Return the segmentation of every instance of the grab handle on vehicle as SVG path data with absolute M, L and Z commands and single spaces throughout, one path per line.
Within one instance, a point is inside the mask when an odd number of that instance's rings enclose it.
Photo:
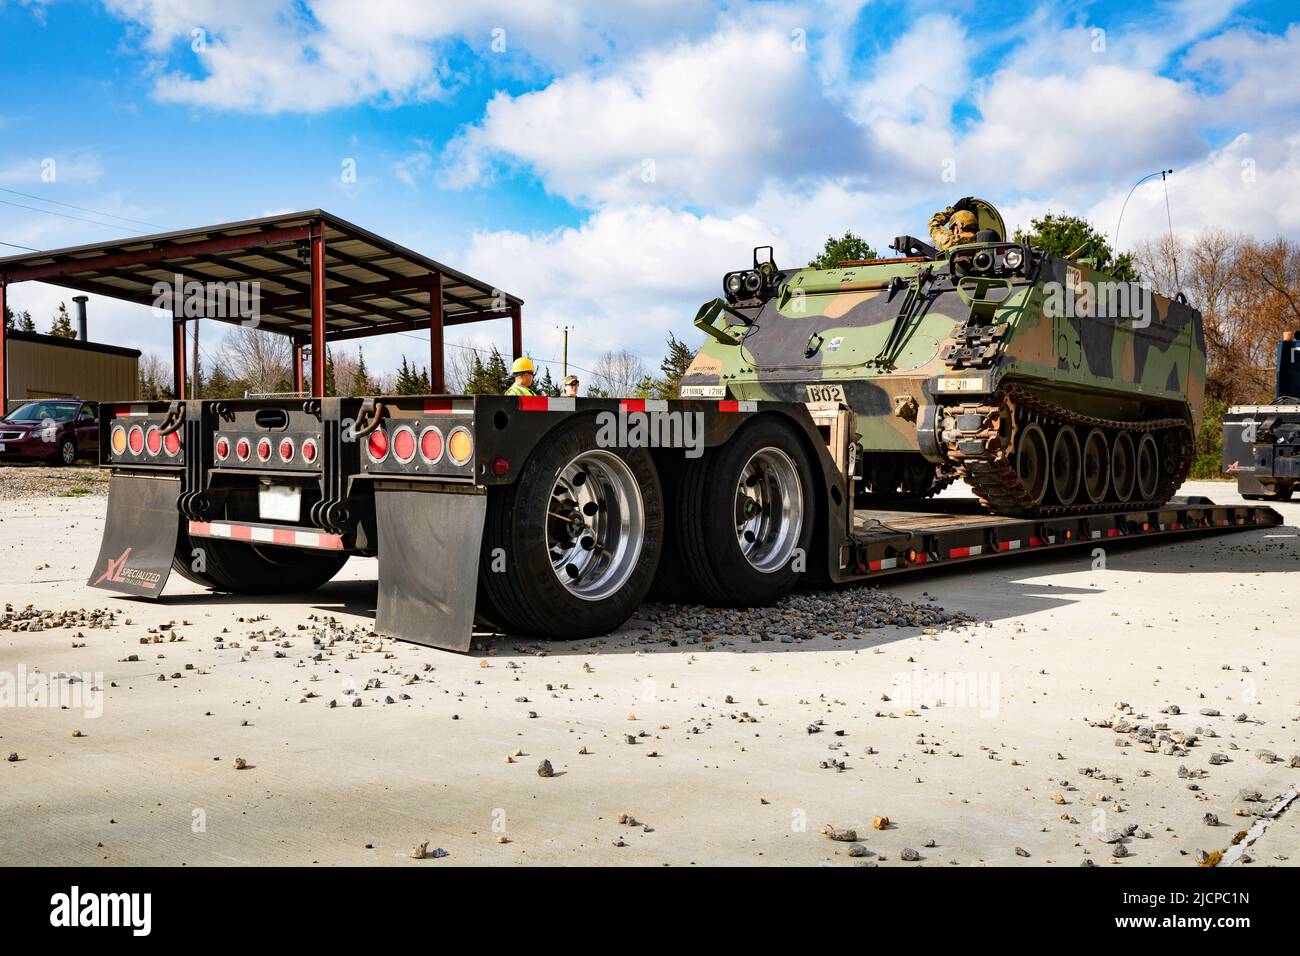
M 171 401 L 164 419 L 158 430 L 164 436 L 175 432 L 181 428 L 184 422 L 185 403 L 180 401 Z
M 739 340 L 717 324 L 718 320 L 724 312 L 741 324 L 748 326 L 750 323 L 747 317 L 726 305 L 722 298 L 716 298 L 701 306 L 694 321 L 694 325 L 703 332 L 723 344 L 730 345 L 737 345 Z

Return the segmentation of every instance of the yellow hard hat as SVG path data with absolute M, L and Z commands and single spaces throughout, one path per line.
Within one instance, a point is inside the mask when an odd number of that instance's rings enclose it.
M 535 373 L 535 366 L 532 360 L 527 357 L 519 357 L 513 364 L 511 370 L 511 374 L 516 376 L 525 373 Z

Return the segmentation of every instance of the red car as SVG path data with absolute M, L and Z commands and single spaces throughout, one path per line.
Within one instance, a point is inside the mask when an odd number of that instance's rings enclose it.
M 56 464 L 71 465 L 80 457 L 97 458 L 99 433 L 96 403 L 74 399 L 43 399 L 22 403 L 0 419 L 0 461 L 24 459 L 40 459 Z

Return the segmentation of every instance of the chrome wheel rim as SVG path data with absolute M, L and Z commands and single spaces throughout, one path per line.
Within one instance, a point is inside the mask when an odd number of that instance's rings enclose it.
M 784 567 L 798 546 L 803 520 L 803 492 L 797 468 L 791 458 L 779 448 L 765 447 L 754 453 L 742 469 L 735 490 L 734 516 L 737 542 L 742 554 L 750 565 L 760 572 L 771 573 Z
M 600 601 L 620 590 L 634 571 L 643 545 L 645 526 L 644 505 L 636 478 L 623 460 L 608 451 L 592 450 L 579 454 L 560 470 L 551 492 L 545 537 L 552 570 L 565 589 L 578 598 L 589 601 Z
M 65 443 L 61 449 L 61 455 L 62 461 L 66 464 L 73 464 L 76 459 L 76 448 L 70 443 Z

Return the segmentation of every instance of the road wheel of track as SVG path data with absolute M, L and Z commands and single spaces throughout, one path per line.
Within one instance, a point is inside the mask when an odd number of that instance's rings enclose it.
M 1073 504 L 1079 492 L 1082 476 L 1080 443 L 1072 426 L 1062 425 L 1059 429 L 1053 442 L 1051 460 L 1052 490 L 1058 503 L 1062 505 Z
M 1155 437 L 1147 432 L 1138 441 L 1136 455 L 1136 480 L 1138 495 L 1141 500 L 1153 500 L 1156 496 L 1161 474 L 1158 447 Z
M 1131 499 L 1135 484 L 1136 474 L 1135 448 L 1131 435 L 1127 432 L 1118 432 L 1113 444 L 1111 467 L 1112 485 L 1117 502 L 1125 503 Z
M 513 631 L 557 637 L 588 637 L 607 633 L 625 622 L 642 602 L 654 581 L 664 542 L 663 494 L 653 459 L 645 449 L 598 448 L 592 422 L 585 418 L 572 421 L 544 439 L 514 484 L 490 490 L 478 585 L 498 623 Z
M 1043 429 L 1036 422 L 1021 426 L 1016 437 L 1015 468 L 1018 477 L 1035 505 L 1042 503 L 1046 496 L 1049 484 L 1050 468 L 1050 459 L 1047 440 Z
M 1096 504 L 1104 499 L 1110 483 L 1110 457 L 1108 445 L 1105 435 L 1100 428 L 1092 428 L 1085 438 L 1082 453 L 1082 488 L 1089 502 Z
M 709 450 L 702 458 L 687 463 L 684 469 L 681 502 L 675 529 L 686 568 L 706 600 L 721 605 L 756 606 L 770 603 L 792 590 L 806 568 L 813 531 L 811 516 L 816 506 L 809 454 L 793 429 L 779 419 L 759 418 L 744 426 L 729 442 Z

